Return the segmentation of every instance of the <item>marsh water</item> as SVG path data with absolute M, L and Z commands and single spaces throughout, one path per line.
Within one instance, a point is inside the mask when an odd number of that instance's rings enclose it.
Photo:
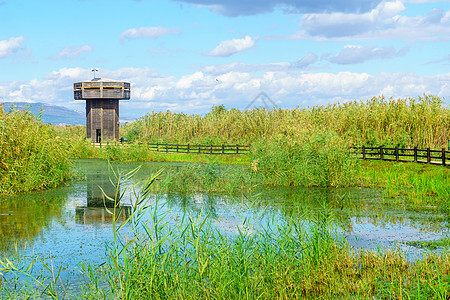
M 353 247 L 369 249 L 382 249 L 398 247 L 411 259 L 421 254 L 422 249 L 409 246 L 404 242 L 435 240 L 448 236 L 449 228 L 448 216 L 437 212 L 415 211 L 396 206 L 382 204 L 380 190 L 352 188 L 348 189 L 291 188 L 271 188 L 267 187 L 250 194 L 227 194 L 161 195 L 157 204 L 160 211 L 170 212 L 169 219 L 176 219 L 185 212 L 195 215 L 207 215 L 219 230 L 234 235 L 247 219 L 255 220 L 263 226 L 267 221 L 275 222 L 287 220 L 293 216 L 302 218 L 316 214 L 331 215 L 338 229 Z M 71 182 L 54 189 L 9 197 L 2 197 L 0 203 L 0 253 L 4 256 L 26 262 L 37 255 L 51 261 L 53 265 L 66 267 L 70 275 L 77 276 L 80 262 L 84 261 L 98 266 L 106 261 L 106 246 L 113 241 L 112 216 L 108 211 L 102 199 L 102 188 L 105 194 L 113 195 L 116 191 L 110 180 L 112 173 L 108 162 L 100 160 L 77 160 L 73 166 L 82 175 L 80 180 Z M 132 182 L 126 183 L 120 188 L 124 190 L 129 186 L 163 168 L 180 168 L 183 164 L 139 163 L 111 163 L 113 169 L 123 174 L 141 165 Z M 127 192 L 120 203 L 123 208 L 116 217 L 119 223 L 130 214 L 133 199 L 132 192 Z

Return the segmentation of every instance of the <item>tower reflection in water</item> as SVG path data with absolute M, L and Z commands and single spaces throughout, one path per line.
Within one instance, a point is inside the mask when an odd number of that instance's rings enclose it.
M 110 178 L 114 178 L 113 173 L 105 170 L 98 170 L 94 173 L 87 174 L 87 197 L 86 206 L 77 206 L 76 209 L 75 219 L 77 224 L 100 224 L 111 223 L 113 219 L 114 205 L 114 201 L 109 200 L 104 196 L 103 192 L 110 198 L 115 199 L 116 193 L 120 193 L 120 187 L 116 192 L 116 188 L 111 182 Z M 115 211 L 115 219 L 119 222 L 126 220 L 131 214 L 131 206 L 118 202 Z

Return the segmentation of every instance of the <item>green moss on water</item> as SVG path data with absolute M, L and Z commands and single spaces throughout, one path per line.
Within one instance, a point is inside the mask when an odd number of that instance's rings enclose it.
M 416 247 L 421 248 L 425 248 L 431 250 L 435 250 L 439 248 L 449 248 L 450 246 L 450 238 L 441 238 L 443 239 L 428 241 L 409 241 L 405 242 L 405 244 Z

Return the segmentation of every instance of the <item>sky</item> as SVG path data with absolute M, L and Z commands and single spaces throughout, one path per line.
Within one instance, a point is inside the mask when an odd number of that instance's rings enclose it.
M 430 94 L 441 97 L 448 104 L 450 96 L 450 1 L 416 0 L 401 1 L 357 0 L 330 1 L 318 0 L 41 0 L 0 0 L 0 102 L 42 102 L 84 111 L 85 102 L 73 100 L 73 82 L 93 79 L 92 68 L 99 68 L 96 76 L 126 81 L 132 84 L 131 99 L 120 102 L 121 119 L 130 120 L 138 118 L 152 111 L 165 111 L 201 114 L 207 113 L 214 106 L 243 109 L 250 107 L 267 105 L 286 109 L 309 107 L 358 100 L 365 100 L 381 95 L 394 98 L 418 97 Z

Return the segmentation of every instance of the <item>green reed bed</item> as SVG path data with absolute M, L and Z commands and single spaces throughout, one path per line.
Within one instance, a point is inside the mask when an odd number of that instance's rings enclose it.
M 101 158 L 113 161 L 135 161 L 158 162 L 183 162 L 206 163 L 235 164 L 248 164 L 249 160 L 248 156 L 244 155 L 219 155 L 176 153 L 168 153 L 153 151 L 147 145 L 134 143 L 136 144 L 127 144 L 123 145 L 119 144 L 111 144 L 103 145 L 102 148 L 95 148 L 95 152 L 94 157 Z
M 261 226 L 257 217 L 243 220 L 237 225 L 234 233 L 221 231 L 216 220 L 211 220 L 204 213 L 175 215 L 169 210 L 163 211 L 151 191 L 161 172 L 150 177 L 138 186 L 133 186 L 133 212 L 126 221 L 119 223 L 115 218 L 118 207 L 110 209 L 113 216 L 114 239 L 107 249 L 106 263 L 96 268 L 87 262 L 81 263 L 81 270 L 85 276 L 81 294 L 73 294 L 67 284 L 61 280 L 61 273 L 66 271 L 47 260 L 42 263 L 47 271 L 46 277 L 33 272 L 34 261 L 29 266 L 17 267 L 6 259 L 2 260 L 0 270 L 4 282 L 0 288 L 3 297 L 14 299 L 18 295 L 38 298 L 45 295 L 54 299 L 68 298 L 101 299 L 243 299 L 270 299 L 279 298 L 290 299 L 333 298 L 352 299 L 356 298 L 419 299 L 446 299 L 450 294 L 450 254 L 429 253 L 415 261 L 409 261 L 398 251 L 377 252 L 352 249 L 337 231 L 333 216 L 327 212 L 311 217 L 297 213 L 285 220 L 269 220 Z M 29 277 L 28 286 L 17 278 Z M 116 201 L 125 195 L 122 189 Z M 241 210 L 251 209 L 251 204 Z M 132 178 L 134 170 L 127 175 Z
M 427 165 L 412 163 L 403 163 L 376 161 L 364 161 L 362 165 L 361 178 L 361 185 L 372 187 L 381 188 L 383 192 L 383 198 L 386 203 L 395 204 L 402 203 L 412 208 L 419 209 L 435 209 L 449 211 L 450 207 L 450 169 L 440 166 Z
M 24 110 L 14 110 L 10 112 L 6 112 L 0 107 L 0 194 L 11 194 L 56 186 L 71 176 L 69 156 L 67 149 L 67 141 L 59 137 L 50 125 L 44 124 L 28 111 Z
M 273 139 L 269 140 L 262 140 L 252 146 L 250 158 L 252 171 L 260 175 L 264 184 L 273 185 L 298 186 L 303 186 L 310 187 L 314 186 L 327 187 L 342 187 L 355 185 L 355 181 L 359 171 L 359 162 L 349 149 L 347 142 L 337 135 L 330 132 L 322 131 L 313 131 L 309 132 L 301 131 L 291 137 L 277 136 Z
M 86 126 L 77 125 L 75 126 L 67 125 L 65 126 L 54 126 L 53 128 L 58 136 L 66 141 L 65 145 L 68 152 L 68 156 L 73 159 L 98 158 L 98 155 L 95 148 L 87 141 L 86 136 Z
M 204 115 L 191 115 L 182 113 L 160 112 L 150 112 L 136 121 L 129 123 L 122 128 L 122 134 L 130 141 L 137 141 L 145 143 L 154 143 L 229 144 L 253 144 L 262 138 L 267 140 L 278 135 L 282 135 L 289 138 L 302 131 L 319 130 L 335 133 L 342 137 L 352 146 L 398 146 L 402 148 L 418 146 L 424 148 L 429 147 L 439 149 L 447 145 L 450 136 L 450 132 L 446 125 L 450 122 L 450 114 L 448 109 L 440 98 L 432 95 L 425 95 L 416 99 L 389 99 L 382 97 L 375 97 L 371 99 L 316 107 L 270 110 L 257 108 L 248 110 L 227 109 L 223 106 L 216 106 L 208 113 Z
M 257 219 L 244 219 L 233 234 L 222 232 L 213 221 L 201 213 L 197 215 L 185 214 L 174 219 L 169 211 L 161 214 L 155 210 L 159 203 L 147 203 L 148 192 L 157 177 L 153 177 L 146 181 L 135 203 L 147 204 L 137 207 L 129 221 L 131 228 L 127 233 L 116 232 L 115 246 L 109 250 L 108 264 L 95 272 L 88 264 L 84 269 L 90 281 L 86 288 L 84 297 L 95 298 L 111 297 L 125 299 L 145 298 L 162 299 L 196 299 L 200 298 L 228 299 L 257 298 L 266 299 L 283 298 L 288 299 L 377 297 L 394 299 L 411 298 L 430 298 L 444 299 L 449 296 L 450 280 L 450 255 L 429 253 L 420 260 L 413 262 L 406 260 L 400 251 L 377 252 L 361 251 L 355 252 L 335 230 L 334 218 L 328 212 L 311 218 L 297 214 L 286 221 L 270 220 L 265 226 L 257 225 Z M 151 210 L 150 218 L 144 218 L 145 210 Z M 106 281 L 108 286 L 102 286 Z
M 198 193 L 206 193 L 210 194 L 219 193 L 225 193 L 230 194 L 238 192 L 249 192 L 258 186 L 259 181 L 253 173 L 248 171 L 248 167 L 242 166 L 226 166 L 216 163 L 204 164 L 192 163 L 188 165 L 170 169 L 166 171 L 165 178 L 164 191 L 170 193 L 183 193 L 187 194 Z

